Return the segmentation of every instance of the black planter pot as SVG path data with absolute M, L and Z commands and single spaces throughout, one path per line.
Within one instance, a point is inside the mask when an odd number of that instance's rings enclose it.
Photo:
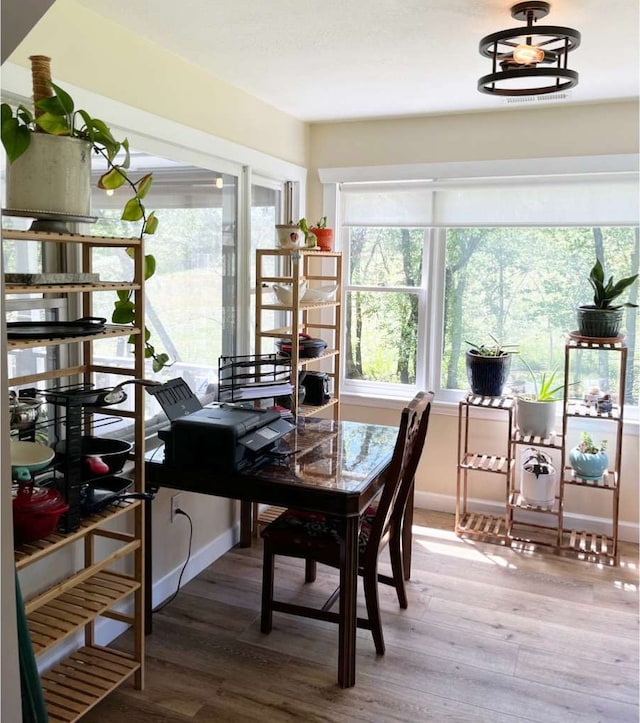
M 613 309 L 601 309 L 591 305 L 583 305 L 577 308 L 577 314 L 578 332 L 581 336 L 591 338 L 616 338 L 619 334 L 623 319 L 624 307 Z
M 472 393 L 481 396 L 497 397 L 501 395 L 510 371 L 511 361 L 511 354 L 506 353 L 501 356 L 482 356 L 471 350 L 466 352 L 466 371 Z

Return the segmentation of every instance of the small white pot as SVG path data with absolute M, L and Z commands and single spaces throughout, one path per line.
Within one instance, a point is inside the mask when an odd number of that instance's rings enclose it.
M 529 400 L 518 397 L 516 403 L 516 419 L 519 432 L 523 435 L 531 435 L 546 438 L 553 434 L 555 429 L 557 414 L 557 402 L 542 402 Z
M 552 466 L 552 471 L 548 474 L 536 474 L 524 468 L 521 471 L 521 495 L 525 502 L 530 505 L 544 507 L 549 507 L 554 503 L 556 495 L 557 482 L 557 475 L 555 470 Z
M 279 246 L 282 248 L 300 248 L 305 246 L 305 235 L 299 226 L 288 224 L 277 224 L 276 228 Z

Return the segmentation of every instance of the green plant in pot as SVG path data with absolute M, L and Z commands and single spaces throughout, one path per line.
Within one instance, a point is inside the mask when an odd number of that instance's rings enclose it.
M 573 469 L 577 477 L 589 481 L 596 481 L 601 479 L 608 466 L 607 444 L 606 440 L 602 440 L 599 444 L 596 444 L 590 434 L 584 431 L 581 434 L 581 439 L 580 443 L 570 450 L 568 456 L 570 465 Z
M 624 307 L 638 307 L 630 302 L 614 305 L 611 303 L 636 281 L 638 274 L 621 279 L 614 283 L 612 275 L 605 283 L 605 275 L 603 267 L 598 258 L 589 274 L 589 282 L 594 291 L 593 304 L 580 305 L 577 310 L 578 332 L 580 336 L 591 338 L 616 338 L 619 334 L 623 317 Z
M 143 202 L 152 184 L 152 173 L 134 180 L 129 176 L 130 158 L 128 139 L 117 141 L 106 123 L 89 115 L 87 111 L 76 108 L 73 98 L 59 86 L 51 82 L 49 74 L 49 59 L 45 56 L 31 56 L 34 82 L 34 114 L 22 104 L 14 112 L 6 102 L 0 106 L 1 138 L 9 162 L 7 170 L 7 206 L 12 209 L 12 198 L 18 201 L 15 215 L 27 215 L 45 221 L 35 223 L 32 229 L 45 229 L 52 219 L 68 217 L 72 220 L 85 220 L 90 208 L 90 192 L 91 152 L 102 157 L 106 164 L 106 172 L 98 179 L 98 187 L 109 191 L 128 185 L 131 192 L 121 215 L 122 220 L 141 223 L 139 238 L 155 233 L 159 221 L 153 212 L 147 212 Z M 113 324 L 129 324 L 134 322 L 135 308 L 132 291 L 119 291 L 112 317 Z M 153 359 L 153 371 L 161 370 L 170 361 L 167 354 L 157 352 L 151 343 L 149 331 L 145 328 L 145 356 Z M 67 161 L 80 164 L 79 176 L 70 193 L 67 177 L 76 173 L 65 166 Z M 156 265 L 154 256 L 149 254 L 145 256 L 145 279 L 154 275 Z M 61 199 L 55 199 L 55 189 L 64 188 Z M 71 202 L 71 206 L 60 207 L 57 201 L 66 203 Z M 67 230 L 63 228 L 54 226 L 52 230 Z M 133 248 L 126 251 L 133 257 Z M 31 195 L 37 187 L 37 195 Z M 75 190 L 79 198 L 73 198 Z
M 510 371 L 512 354 L 517 353 L 519 345 L 513 344 L 503 344 L 490 334 L 493 344 L 478 344 L 466 341 L 471 348 L 467 350 L 465 361 L 468 380 L 473 394 L 481 396 L 496 397 L 501 396 Z
M 562 398 L 563 385 L 554 385 L 557 372 L 556 368 L 549 372 L 536 373 L 525 359 L 521 357 L 522 362 L 528 371 L 533 383 L 533 393 L 527 394 L 521 394 L 516 397 L 516 417 L 519 434 L 525 436 L 531 435 L 543 438 L 549 437 L 554 431 L 557 414 L 557 404 Z
M 522 464 L 521 477 L 521 487 L 520 492 L 523 499 L 527 504 L 540 507 L 549 507 L 555 502 L 556 492 L 557 473 L 550 456 L 541 450 L 533 447 L 524 450 L 525 458 Z
M 309 227 L 308 231 L 316 237 L 319 250 L 324 251 L 332 251 L 333 245 L 334 232 L 332 228 L 327 228 L 327 217 L 323 216 L 315 225 Z

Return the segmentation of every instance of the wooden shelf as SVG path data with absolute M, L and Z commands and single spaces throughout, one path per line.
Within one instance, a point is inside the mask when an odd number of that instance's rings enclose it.
M 96 514 L 83 518 L 79 528 L 73 532 L 67 534 L 57 533 L 30 543 L 23 544 L 16 547 L 14 551 L 15 565 L 18 571 L 40 560 L 65 546 L 85 537 L 89 533 L 101 526 L 119 517 L 123 514 L 134 509 L 143 503 L 138 500 L 127 500 L 119 503 L 118 507 L 112 508 Z
M 569 530 L 563 529 L 561 550 L 565 552 L 573 553 L 585 559 L 596 561 L 603 561 L 609 564 L 616 564 L 617 558 L 617 546 L 614 537 L 587 531 Z
M 559 513 L 557 497 L 552 505 L 546 506 L 533 505 L 525 501 L 519 492 L 512 492 L 510 496 L 509 503 L 510 507 L 514 509 L 544 513 L 558 516 Z
M 508 474 L 510 470 L 510 466 L 513 464 L 513 460 L 509 461 L 507 457 L 495 455 L 482 454 L 466 452 L 459 466 L 463 469 L 499 474 Z
M 612 491 L 616 491 L 618 487 L 617 481 L 618 477 L 617 472 L 609 470 L 604 473 L 602 478 L 597 480 L 586 480 L 576 476 L 575 471 L 570 467 L 565 468 L 564 484 L 582 487 L 587 487 L 591 489 L 600 489 Z
M 67 344 L 97 341 L 104 338 L 108 338 L 135 335 L 140 333 L 140 330 L 134 327 L 126 326 L 106 325 L 105 330 L 85 335 L 58 337 L 49 337 L 34 339 L 7 339 L 7 350 L 10 351 L 21 349 L 42 347 L 47 346 L 58 346 L 62 344 Z
M 108 237 L 96 236 L 66 232 L 65 233 L 10 229 L 2 229 L 2 239 L 11 240 L 32 241 L 66 243 L 77 243 L 85 245 L 103 247 L 139 247 L 142 241 L 137 237 L 126 238 L 120 237 Z
M 61 722 L 71 723 L 78 720 L 107 695 L 140 669 L 140 664 L 127 654 L 104 647 L 94 646 L 86 646 L 80 648 L 41 676 L 41 683 L 50 723 Z
M 76 586 L 33 611 L 27 615 L 27 622 L 35 655 L 39 655 L 104 613 L 139 588 L 141 584 L 133 578 L 106 570 L 102 570 Z
M 505 518 L 487 514 L 474 512 L 467 512 L 462 517 L 456 529 L 456 533 L 476 536 L 486 540 L 505 542 L 507 538 L 507 529 Z
M 51 284 L 30 284 L 26 285 L 12 284 L 5 284 L 5 294 L 33 294 L 68 293 L 102 291 L 133 290 L 139 289 L 139 285 L 128 282 L 98 282 L 87 283 Z

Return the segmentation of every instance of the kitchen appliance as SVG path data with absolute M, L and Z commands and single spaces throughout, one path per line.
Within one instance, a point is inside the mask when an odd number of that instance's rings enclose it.
M 330 398 L 329 389 L 329 381 L 328 374 L 323 372 L 307 371 L 302 383 L 306 390 L 305 399 L 305 404 L 315 406 L 320 406 L 328 402 Z
M 300 357 L 309 358 L 314 358 L 320 356 L 327 347 L 327 343 L 323 340 L 318 338 L 313 338 L 307 334 L 301 333 L 298 337 L 298 351 Z M 292 350 L 292 341 L 289 339 L 281 339 L 276 341 L 276 347 L 280 353 L 289 356 Z

